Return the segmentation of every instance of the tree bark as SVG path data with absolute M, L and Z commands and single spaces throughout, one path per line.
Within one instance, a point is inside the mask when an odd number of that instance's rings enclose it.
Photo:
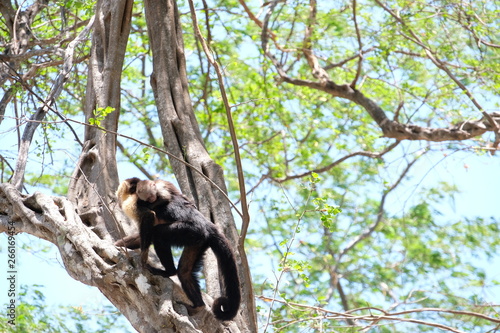
M 70 182 L 68 193 L 68 197 L 76 206 L 85 224 L 93 227 L 98 235 L 104 239 L 115 239 L 124 235 L 119 226 L 124 225 L 125 232 L 130 232 L 132 228 L 117 206 L 114 193 L 118 185 L 118 174 L 116 160 L 116 136 L 94 127 L 86 127 L 85 136 L 85 144 Z M 87 124 L 90 118 L 97 118 L 96 113 L 110 106 L 114 111 L 105 116 L 100 125 L 107 130 L 117 132 L 120 106 L 121 87 L 119 83 L 121 79 L 122 67 L 131 24 L 132 8 L 133 0 L 108 1 L 102 0 L 96 4 L 96 15 L 93 34 L 84 112 Z
M 381 129 L 384 137 L 396 139 L 400 141 L 405 140 L 417 140 L 437 142 L 448 141 L 457 141 L 466 140 L 480 136 L 489 131 L 495 131 L 489 120 L 485 117 L 479 119 L 463 121 L 446 128 L 436 128 L 424 127 L 412 124 L 403 124 L 395 120 L 392 120 L 387 117 L 385 111 L 374 101 L 366 96 L 358 90 L 354 89 L 347 84 L 339 85 L 328 79 L 321 81 L 313 81 L 291 78 L 282 71 L 279 71 L 281 78 L 284 82 L 290 83 L 299 86 L 303 86 L 323 91 L 334 97 L 340 97 L 351 101 L 359 105 L 364 108 Z M 491 112 L 488 116 L 498 123 L 500 120 L 500 112 Z
M 187 315 L 185 308 L 179 306 L 171 299 L 185 299 L 181 289 L 170 279 L 153 276 L 140 268 L 139 255 L 134 255 L 131 261 L 111 242 L 102 239 L 90 228 L 85 225 L 71 202 L 65 198 L 48 196 L 37 192 L 29 196 L 21 195 L 12 184 L 0 184 L 0 233 L 5 232 L 13 225 L 16 233 L 25 232 L 50 242 L 57 246 L 66 269 L 70 276 L 79 281 L 88 285 L 95 286 L 122 312 L 139 332 L 197 332 L 191 319 L 179 314 Z M 216 320 L 212 317 L 206 316 L 204 323 L 209 327 L 216 327 Z
M 222 168 L 211 159 L 203 143 L 199 127 L 193 112 L 192 103 L 189 95 L 182 33 L 177 6 L 174 0 L 159 1 L 147 0 L 145 4 L 146 19 L 151 47 L 153 54 L 153 70 L 151 81 L 154 93 L 166 150 L 178 158 L 189 163 L 189 167 L 170 157 L 172 167 L 182 192 L 191 197 L 205 217 L 217 225 L 228 238 L 231 244 L 238 244 L 238 235 L 229 203 L 222 193 L 198 173 L 192 170 L 194 167 L 210 179 L 227 194 Z M 242 289 L 241 318 L 236 318 L 240 331 L 257 332 L 254 298 L 246 255 L 243 251 L 239 252 L 233 247 L 236 256 L 237 266 L 243 268 L 238 271 Z M 209 252 L 205 261 L 205 273 L 207 292 L 213 297 L 220 295 L 219 277 L 216 258 Z

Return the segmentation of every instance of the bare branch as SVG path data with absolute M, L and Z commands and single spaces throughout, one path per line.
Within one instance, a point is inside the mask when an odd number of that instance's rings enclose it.
M 265 27 L 264 26 L 264 23 L 257 18 L 252 12 L 244 0 L 238 0 L 241 5 L 246 13 L 247 13 L 248 17 L 261 28 Z M 269 36 L 273 41 L 275 46 L 278 50 L 285 52 L 295 51 L 296 50 L 284 49 L 278 42 L 278 41 L 277 37 L 275 33 L 269 30 L 265 30 L 268 36 L 266 36 L 266 41 Z M 276 3 L 280 1 L 283 1 L 281 0 L 277 0 Z
M 401 316 L 417 313 L 425 312 L 442 313 L 455 314 L 478 318 L 494 323 L 500 324 L 500 319 L 491 317 L 477 312 L 454 310 L 439 308 L 420 308 L 397 312 L 392 313 L 380 308 L 370 307 L 359 308 L 343 312 L 332 311 L 319 307 L 302 304 L 261 296 L 257 296 L 258 299 L 267 302 L 276 302 L 288 306 L 296 308 L 297 310 L 304 309 L 304 311 L 313 311 L 318 313 L 322 313 L 325 315 L 310 319 L 312 320 L 347 320 L 373 322 L 378 322 L 382 320 L 387 321 L 404 322 L 413 323 L 426 326 L 433 327 L 452 332 L 459 333 L 466 333 L 456 328 L 438 323 L 409 318 Z M 353 313 L 370 310 L 370 314 L 364 314 L 356 315 Z M 380 315 L 372 314 L 372 311 L 380 312 Z
M 357 20 L 357 12 L 356 14 L 357 6 L 357 1 L 353 0 L 353 20 L 355 28 L 359 49 L 359 56 L 357 69 L 355 77 L 351 83 L 350 86 L 355 89 L 358 80 L 361 74 L 363 57 L 362 49 L 363 47 L 361 36 Z
M 124 155 L 144 174 L 147 178 L 152 180 L 154 179 L 153 175 L 150 174 L 143 165 L 136 160 L 121 143 L 117 140 L 116 144 L 122 153 Z
M 78 43 L 85 40 L 85 37 L 89 32 L 93 24 L 94 18 L 92 18 L 87 25 L 73 41 L 67 46 L 65 53 L 64 65 L 57 77 L 53 86 L 47 97 L 43 103 L 30 118 L 31 122 L 28 123 L 23 134 L 19 148 L 18 159 L 16 165 L 16 170 L 12 179 L 12 183 L 18 190 L 22 189 L 28 154 L 30 145 L 34 134 L 41 120 L 43 120 L 49 110 L 54 110 L 52 106 L 61 93 L 64 85 L 70 74 L 73 64 L 73 60 L 74 50 Z M 58 111 L 54 112 L 64 119 L 64 118 Z M 77 134 L 73 131 L 75 135 Z
M 420 140 L 437 142 L 446 141 L 458 141 L 470 139 L 483 134 L 488 131 L 494 131 L 490 121 L 485 117 L 479 120 L 467 121 L 459 123 L 448 128 L 432 128 L 409 124 L 403 124 L 389 120 L 382 109 L 372 100 L 368 98 L 358 90 L 352 88 L 348 85 L 338 85 L 329 80 L 325 83 L 291 78 L 282 71 L 278 70 L 283 81 L 289 83 L 300 86 L 304 86 L 323 91 L 328 93 L 334 97 L 338 97 L 347 99 L 363 107 L 377 123 L 382 130 L 384 137 L 393 138 L 400 140 Z M 495 121 L 500 121 L 500 113 L 494 112 L 487 116 Z
M 338 275 L 336 275 L 336 278 L 334 282 L 335 285 L 343 306 L 344 310 L 347 311 L 349 310 L 349 305 L 347 300 L 347 296 L 345 294 L 344 290 L 338 277 Z M 354 320 L 353 320 L 350 318 L 346 318 L 346 321 L 349 325 L 354 326 L 355 324 Z
M 375 221 L 369 226 L 359 235 L 348 244 L 345 248 L 341 250 L 337 258 L 337 262 L 336 267 L 340 263 L 343 256 L 352 249 L 359 243 L 370 236 L 380 224 L 382 222 L 385 209 L 384 205 L 387 197 L 389 193 L 395 189 L 401 182 L 418 159 L 416 158 L 408 164 L 394 184 L 386 190 L 385 190 L 383 194 L 380 202 L 379 207 Z
M 6 108 L 13 96 L 13 90 L 14 89 L 10 88 L 6 90 L 5 93 L 0 101 L 0 124 L 2 123 L 5 113 Z
M 316 0 L 310 0 L 310 6 L 309 11 L 308 24 L 306 29 L 304 41 L 303 45 L 303 53 L 306 59 L 314 77 L 323 82 L 329 79 L 327 72 L 319 65 L 318 58 L 314 54 L 311 48 L 312 47 L 312 43 L 311 39 L 314 26 L 316 22 L 316 13 L 317 15 Z
M 261 42 L 261 46 L 265 53 L 269 52 L 268 51 L 268 38 L 270 34 L 269 26 L 269 21 L 272 14 L 279 0 L 274 0 L 269 3 L 267 3 L 268 7 L 269 7 L 264 18 L 264 22 L 262 24 Z
M 400 16 L 399 14 L 393 11 L 385 5 L 380 2 L 380 0 L 375 0 L 377 4 L 381 7 L 400 23 L 404 27 L 406 28 L 411 35 L 411 37 L 401 32 L 402 35 L 409 40 L 422 47 L 427 56 L 434 64 L 438 68 L 444 71 L 467 96 L 478 110 L 482 113 L 484 118 L 488 121 L 494 132 L 496 137 L 493 148 L 497 148 L 500 143 L 500 129 L 497 123 L 482 107 L 465 85 L 455 76 L 444 62 L 440 60 L 436 53 L 420 39 L 416 33 L 412 30 Z
M 381 158 L 385 154 L 395 148 L 401 141 L 396 141 L 390 145 L 380 152 L 378 153 L 376 152 L 360 151 L 349 154 L 331 163 L 326 166 L 295 175 L 287 176 L 280 179 L 272 179 L 276 182 L 281 183 L 294 179 L 303 178 L 309 176 L 313 173 L 320 174 L 327 171 L 343 162 L 348 159 L 357 156 L 364 156 L 372 158 Z
M 365 54 L 373 51 L 377 48 L 375 47 L 371 47 L 365 50 L 361 50 L 356 54 L 341 61 L 336 63 L 327 65 L 323 67 L 324 70 L 328 70 L 333 68 L 340 67 L 344 65 L 348 62 L 361 57 Z
M 317 58 L 310 49 L 311 42 L 307 39 L 311 36 L 312 27 L 307 26 L 303 52 L 314 76 L 320 82 L 293 78 L 288 75 L 280 62 L 268 49 L 268 25 L 270 17 L 278 1 L 266 2 L 268 7 L 263 25 L 262 40 L 262 48 L 266 57 L 270 59 L 280 77 L 281 81 L 295 85 L 323 91 L 334 97 L 344 98 L 353 102 L 364 108 L 381 129 L 384 137 L 393 138 L 399 140 L 420 140 L 437 142 L 448 141 L 458 141 L 471 139 L 475 137 L 480 136 L 489 131 L 494 132 L 496 137 L 492 153 L 500 143 L 500 129 L 496 122 L 500 120 L 500 113 L 486 113 L 468 90 L 449 69 L 449 64 L 436 57 L 428 47 L 410 30 L 410 35 L 402 34 L 414 43 L 422 47 L 427 57 L 433 61 L 436 66 L 446 72 L 449 77 L 462 89 L 473 103 L 483 114 L 483 119 L 461 122 L 446 128 L 433 128 L 410 124 L 401 124 L 396 119 L 390 120 L 380 106 L 374 101 L 367 97 L 360 91 L 347 84 L 338 84 L 330 79 L 326 69 L 332 68 L 337 65 L 329 65 L 323 68 L 319 64 Z M 386 7 L 377 0 L 378 4 L 388 11 L 402 24 L 404 23 L 399 16 Z M 309 22 L 314 18 L 314 0 L 311 0 Z M 347 59 L 346 61 L 362 57 L 362 53 Z

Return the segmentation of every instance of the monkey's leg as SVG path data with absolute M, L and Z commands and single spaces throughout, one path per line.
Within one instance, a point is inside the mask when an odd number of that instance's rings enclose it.
M 184 249 L 179 262 L 178 273 L 178 277 L 181 282 L 184 291 L 193 304 L 192 308 L 188 307 L 188 311 L 191 315 L 197 312 L 205 305 L 203 301 L 197 275 L 198 272 L 201 268 L 203 255 L 206 248 L 205 246 L 186 246 Z

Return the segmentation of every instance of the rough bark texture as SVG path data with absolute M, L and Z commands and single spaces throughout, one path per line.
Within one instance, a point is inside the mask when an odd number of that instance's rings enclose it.
M 85 111 L 86 123 L 91 118 L 96 118 L 95 112 L 100 108 L 111 107 L 115 109 L 101 121 L 101 126 L 113 132 L 117 131 L 120 108 L 120 83 L 123 62 L 130 29 L 132 10 L 132 0 L 110 1 L 102 1 L 97 2 L 93 36 L 85 105 Z M 68 197 L 76 206 L 85 224 L 93 226 L 100 238 L 115 239 L 124 233 L 120 231 L 115 215 L 120 221 L 127 221 L 118 209 L 115 201 L 114 192 L 118 185 L 118 174 L 116 160 L 116 136 L 110 134 L 93 127 L 86 127 L 84 147 L 71 179 L 68 193 Z M 126 228 L 125 232 L 130 232 L 131 228 Z
M 172 299 L 183 299 L 184 295 L 172 280 L 152 276 L 145 270 L 138 268 L 140 259 L 136 253 L 130 261 L 114 244 L 97 236 L 92 229 L 85 225 L 71 202 L 65 198 L 53 197 L 38 193 L 28 196 L 21 195 L 11 184 L 0 184 L 0 233 L 7 231 L 9 221 L 14 221 L 15 232 L 25 232 L 50 242 L 57 246 L 66 269 L 73 278 L 86 284 L 98 287 L 109 300 L 113 302 L 139 332 L 197 332 L 190 318 L 179 314 L 186 314 L 184 308 L 178 306 Z M 206 315 L 205 322 L 208 326 L 217 324 L 213 318 Z
M 330 94 L 332 96 L 347 99 L 363 107 L 371 117 L 379 126 L 383 133 L 383 137 L 393 138 L 399 140 L 421 140 L 437 142 L 448 141 L 456 141 L 465 140 L 480 136 L 486 132 L 494 130 L 489 120 L 484 117 L 477 120 L 470 120 L 458 123 L 447 128 L 432 128 L 409 124 L 403 124 L 394 120 L 390 120 L 386 115 L 384 110 L 374 101 L 366 96 L 362 93 L 346 84 L 342 85 L 338 85 L 328 79 L 317 81 L 312 81 L 296 79 L 290 77 L 284 73 L 280 72 L 281 78 L 285 82 L 300 86 L 304 86 L 323 91 Z M 494 112 L 489 114 L 497 123 L 500 121 L 500 112 Z
M 86 232 L 92 234 L 93 244 L 80 244 L 83 248 L 83 258 L 94 255 L 97 262 L 100 255 L 104 264 L 88 267 L 85 271 L 86 276 L 83 280 L 81 271 L 71 275 L 78 279 L 97 287 L 128 319 L 139 332 L 197 332 L 196 326 L 212 328 L 211 332 L 221 331 L 219 322 L 207 312 L 201 314 L 195 321 L 188 316 L 185 307 L 178 306 L 177 302 L 190 303 L 172 280 L 153 276 L 141 268 L 136 253 L 126 253 L 113 246 L 113 241 L 121 236 L 130 234 L 135 231 L 116 204 L 114 192 L 118 185 L 118 174 L 116 162 L 116 136 L 94 127 L 90 127 L 86 129 L 84 146 L 70 183 L 68 198 L 74 204 L 79 216 L 73 223 L 91 228 L 84 228 Z M 97 3 L 85 104 L 85 114 L 87 122 L 92 118 L 97 118 L 96 111 L 111 107 L 115 110 L 100 120 L 100 126 L 116 133 L 120 108 L 120 84 L 123 62 L 130 29 L 132 10 L 132 0 L 112 1 L 103 0 Z M 77 264 L 72 253 L 65 261 L 69 272 Z M 67 245 L 59 244 L 62 256 Z M 88 241 L 83 237 L 78 237 L 82 243 Z M 102 249 L 95 254 L 90 252 L 94 249 Z M 62 242 L 67 242 L 63 237 Z
M 146 17 L 151 47 L 153 52 L 153 72 L 151 79 L 166 149 L 180 159 L 184 160 L 200 171 L 226 192 L 222 168 L 211 159 L 203 144 L 199 128 L 193 112 L 191 100 L 189 96 L 182 35 L 176 3 L 172 0 L 165 1 L 145 1 Z M 183 164 L 171 158 L 171 163 L 180 187 L 184 194 L 192 197 L 203 214 L 220 228 L 232 244 L 238 244 L 238 235 L 228 202 L 221 193 L 199 174 Z M 240 269 L 239 275 L 242 286 L 242 302 L 240 310 L 241 317 L 236 319 L 241 331 L 256 332 L 256 321 L 251 279 L 247 271 Z M 205 272 L 207 291 L 213 298 L 220 294 L 217 261 L 211 252 L 205 260 Z M 234 246 L 238 267 L 248 267 L 245 253 L 239 253 Z

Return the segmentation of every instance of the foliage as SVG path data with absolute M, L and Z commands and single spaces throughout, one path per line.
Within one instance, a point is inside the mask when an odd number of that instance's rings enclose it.
M 500 68 L 498 60 L 498 3 L 487 1 L 306 1 L 301 0 L 261 2 L 247 1 L 251 12 L 262 14 L 253 20 L 238 1 L 197 1 L 201 31 L 224 69 L 225 81 L 240 145 L 252 217 L 247 247 L 259 302 L 260 326 L 269 331 L 356 331 L 368 325 L 378 332 L 436 331 L 438 324 L 470 332 L 482 332 L 495 327 L 491 322 L 465 312 L 479 313 L 498 319 L 498 308 L 481 295 L 499 284 L 480 263 L 499 258 L 500 235 L 498 217 L 489 217 L 471 207 L 471 216 L 449 217 L 442 213 L 459 191 L 454 184 L 443 182 L 433 172 L 434 164 L 453 155 L 482 160 L 497 138 L 489 133 L 458 142 L 398 141 L 385 137 L 371 115 L 360 105 L 313 88 L 287 82 L 279 71 L 297 80 L 320 81 L 305 51 L 310 50 L 322 69 L 337 83 L 350 85 L 377 103 L 389 118 L 401 123 L 442 129 L 499 110 Z M 11 88 L 14 98 L 1 125 L 9 137 L 9 146 L 0 148 L 0 168 L 3 182 L 12 174 L 17 147 L 23 121 L 35 111 L 56 77 L 62 51 L 70 39 L 85 25 L 92 13 L 92 5 L 82 0 L 63 3 L 50 3 L 35 19 L 32 32 L 39 40 L 31 50 L 47 50 L 42 56 L 31 57 L 20 63 L 4 92 Z M 194 35 L 188 6 L 180 3 L 189 85 L 197 119 L 208 151 L 224 169 L 230 197 L 237 202 L 239 193 L 231 140 L 216 75 Z M 142 5 L 136 2 L 122 80 L 121 134 L 129 135 L 157 148 L 163 146 L 150 83 L 151 59 Z M 59 195 L 64 193 L 80 149 L 67 125 L 54 113 L 49 113 L 41 131 L 37 134 L 26 179 L 27 185 L 48 188 Z M 171 177 L 167 157 L 120 137 L 117 156 L 123 170 L 136 166 L 146 177 Z M 76 62 L 56 108 L 67 117 L 80 120 L 85 91 L 89 40 L 77 48 Z M 98 125 L 112 109 L 98 109 L 89 123 Z M 78 322 L 87 320 L 84 314 L 70 308 L 70 315 Z M 0 42 L 4 47 L 11 39 L 3 27 Z M 430 175 L 422 185 L 418 179 L 422 168 Z M 418 310 L 435 308 L 457 310 L 463 313 Z M 50 319 L 26 317 L 38 326 Z M 266 23 L 271 34 L 266 36 L 257 22 Z M 38 297 L 32 308 L 45 311 Z M 75 129 L 82 138 L 83 125 Z M 48 52 L 56 46 L 59 52 Z
M 49 333 L 68 332 L 85 332 L 92 333 L 115 332 L 126 332 L 128 331 L 124 324 L 123 319 L 120 313 L 110 306 L 105 306 L 99 310 L 68 306 L 50 307 L 45 304 L 45 297 L 40 286 L 36 285 L 28 287 L 23 285 L 19 296 L 19 302 L 16 307 L 17 317 L 15 327 L 7 323 L 8 319 L 3 312 L 0 318 L 0 330 L 7 333 L 14 332 L 45 332 Z

